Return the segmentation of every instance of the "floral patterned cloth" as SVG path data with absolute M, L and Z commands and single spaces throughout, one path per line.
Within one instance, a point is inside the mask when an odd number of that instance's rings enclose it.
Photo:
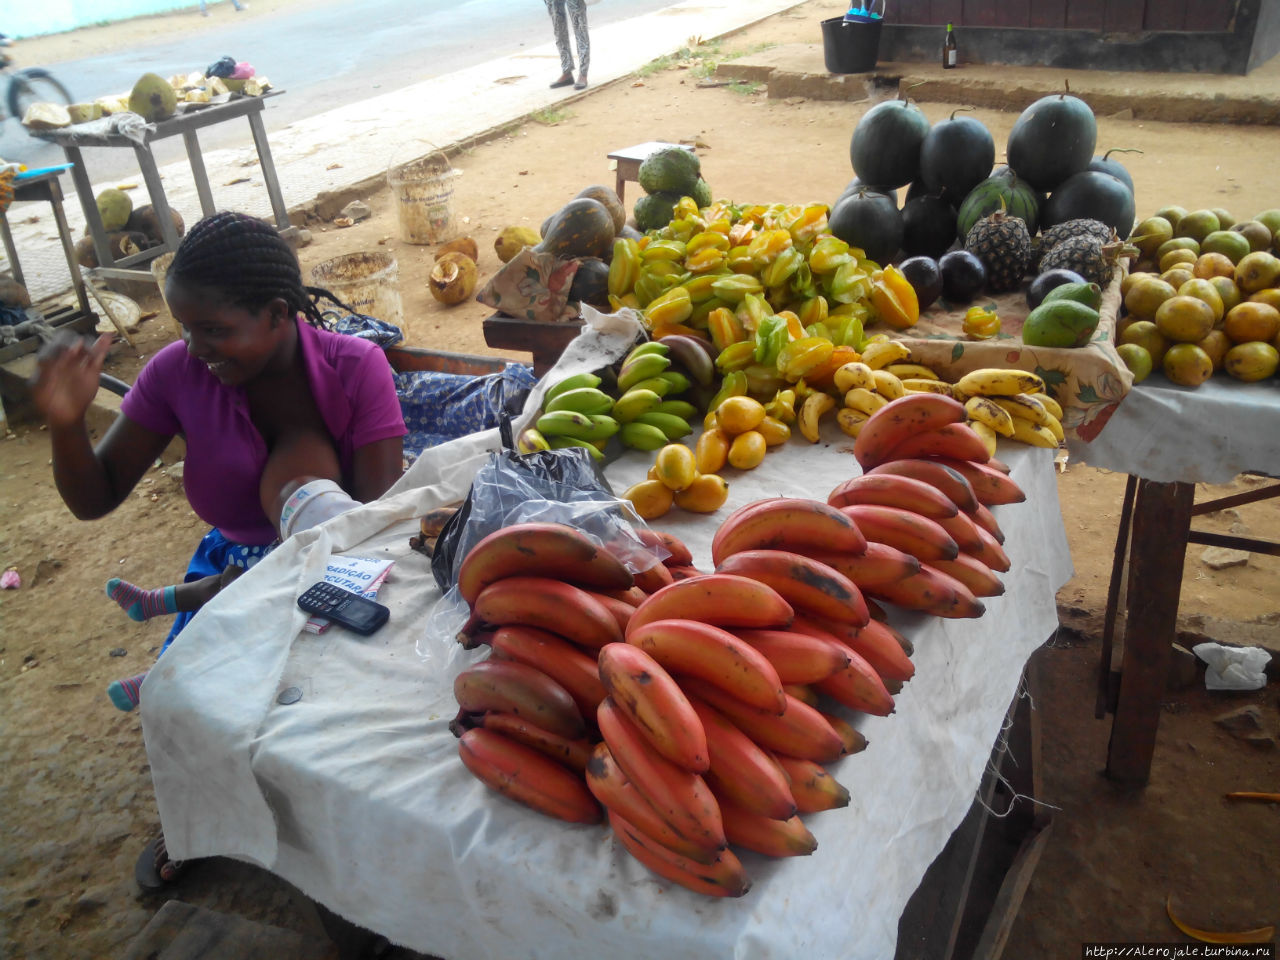
M 489 281 L 477 296 L 478 300 L 507 316 L 522 319 L 553 322 L 569 322 L 579 317 L 577 305 L 569 306 L 569 294 L 579 263 L 577 259 L 559 259 L 548 253 L 538 253 L 526 246 Z
M 523 408 L 525 398 L 536 382 L 530 366 L 510 362 L 501 372 L 482 376 L 426 371 L 407 371 L 394 374 L 394 381 L 408 433 L 403 440 L 406 461 L 412 462 L 427 448 L 479 431 L 497 427 L 504 412 L 517 413 Z M 329 316 L 335 332 L 367 339 L 385 348 L 395 345 L 403 339 L 400 329 L 393 324 L 364 315 Z
M 411 463 L 427 448 L 479 431 L 497 427 L 504 412 L 518 414 L 536 381 L 530 366 L 510 362 L 501 372 L 480 376 L 423 371 L 409 371 L 395 374 L 394 379 L 408 433 L 404 439 L 404 455 Z
M 1121 302 L 1120 285 L 1127 272 L 1123 261 L 1102 297 L 1100 322 L 1089 344 L 1079 348 L 1030 347 L 1021 342 L 1021 328 L 1029 312 L 1024 288 L 974 303 L 996 310 L 1002 323 L 998 337 L 984 341 L 972 339 L 961 331 L 965 312 L 974 304 L 951 304 L 941 299 L 921 314 L 919 322 L 908 330 L 890 333 L 910 346 L 913 361 L 929 366 L 945 378 L 953 381 L 973 370 L 992 366 L 1030 371 L 1039 375 L 1064 411 L 1063 426 L 1069 437 L 1089 442 L 1102 430 L 1132 386 L 1133 376 L 1116 351 L 1116 328 Z

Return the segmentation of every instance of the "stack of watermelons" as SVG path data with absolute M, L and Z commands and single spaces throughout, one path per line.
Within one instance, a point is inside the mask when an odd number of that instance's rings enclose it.
M 649 155 L 642 163 L 638 172 L 638 182 L 646 194 L 637 200 L 634 209 L 635 226 L 642 232 L 665 227 L 672 219 L 674 207 L 683 196 L 692 196 L 699 209 L 709 206 L 713 199 L 710 187 L 701 175 L 700 158 L 691 150 L 677 146 L 663 148 Z
M 1074 221 L 1101 221 L 1123 241 L 1133 228 L 1135 210 L 1132 179 L 1122 165 L 1106 156 L 1095 158 L 1096 120 L 1088 104 L 1067 92 L 1041 98 L 1026 108 L 1013 126 L 1006 147 L 1007 164 L 993 169 L 996 148 L 991 133 L 981 122 L 958 111 L 931 126 L 921 110 L 904 95 L 869 108 L 855 127 L 849 152 L 855 176 L 831 208 L 830 230 L 880 263 L 921 257 L 954 265 L 969 281 L 958 285 L 959 301 L 968 287 L 970 298 L 983 288 L 980 281 L 974 288 L 974 249 L 991 258 L 992 243 L 972 244 L 969 257 L 962 252 L 973 231 L 997 211 L 1024 221 L 1029 238 L 1053 226 Z M 900 207 L 897 194 L 901 187 L 908 187 Z

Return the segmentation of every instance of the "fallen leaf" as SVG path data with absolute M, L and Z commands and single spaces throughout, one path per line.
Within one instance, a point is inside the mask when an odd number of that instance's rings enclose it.
M 1170 919 L 1178 929 L 1188 936 L 1206 943 L 1223 944 L 1250 943 L 1268 943 L 1275 933 L 1275 925 L 1237 932 L 1219 932 L 1203 930 L 1189 926 L 1174 914 L 1172 906 L 1172 894 L 1166 898 L 1166 911 Z
M 527 79 L 527 75 L 519 75 L 515 76 L 511 76 L 500 78 L 493 82 L 497 84 L 508 84 L 515 83 L 522 80 Z
M 137 189 L 138 184 L 129 182 L 131 183 L 124 183 L 116 185 L 116 189 L 123 190 L 130 190 Z
M 518 170 L 518 175 L 523 176 L 525 176 L 529 174 L 529 170 L 520 170 L 519 172 Z
M 332 222 L 339 227 L 349 227 L 353 225 L 355 221 L 348 217 L 337 217 Z
M 238 177 L 224 183 L 225 186 L 229 186 L 247 182 L 251 181 L 249 177 Z
M 335 162 L 327 165 L 326 170 L 332 170 L 341 168 L 343 164 Z

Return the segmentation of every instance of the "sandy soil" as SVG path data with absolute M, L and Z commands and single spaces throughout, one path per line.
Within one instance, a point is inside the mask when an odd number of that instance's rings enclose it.
M 18 420 L 0 449 L 5 504 L 0 565 L 19 569 L 24 587 L 4 594 L 0 670 L 5 826 L 0 954 L 38 959 L 118 956 L 161 904 L 136 892 L 132 862 L 158 825 L 137 716 L 115 712 L 102 692 L 110 681 L 148 668 L 167 630 L 168 623 L 134 624 L 101 594 L 111 575 L 146 584 L 170 583 L 181 570 L 203 529 L 185 503 L 179 482 L 157 467 L 121 508 L 101 522 L 77 523 L 59 500 L 50 478 L 48 437 L 35 422 Z M 1124 477 L 1072 464 L 1060 477 L 1060 500 L 1077 575 L 1058 595 L 1064 627 L 1043 650 L 1044 802 L 1054 807 L 1054 829 L 1011 934 L 1006 957 L 1077 958 L 1081 941 L 1182 941 L 1163 913 L 1166 895 L 1198 926 L 1238 930 L 1280 921 L 1274 852 L 1280 844 L 1280 808 L 1225 802 L 1228 790 L 1276 790 L 1280 769 L 1276 748 L 1247 745 L 1213 723 L 1215 716 L 1254 703 L 1272 736 L 1280 729 L 1276 687 L 1248 695 L 1211 695 L 1196 687 L 1168 694 L 1150 787 L 1124 792 L 1101 776 L 1110 724 L 1092 718 L 1100 627 Z M 699 87 L 693 70 L 672 68 L 603 87 L 460 154 L 455 204 L 464 229 L 479 242 L 483 276 L 498 268 L 491 244 L 499 229 L 515 222 L 534 226 L 587 184 L 613 181 L 604 156 L 616 147 L 652 139 L 699 141 L 705 175 L 718 196 L 765 201 L 832 200 L 851 176 L 847 140 L 866 104 L 768 100 L 762 91 Z M 1273 132 L 1259 129 L 1147 123 L 1101 118 L 1099 144 L 1143 147 L 1132 163 L 1140 215 L 1170 201 L 1193 208 L 1224 206 L 1243 216 L 1274 205 Z M 382 190 L 366 197 L 374 217 L 348 229 L 313 219 L 313 242 L 299 252 L 305 269 L 338 254 L 387 248 L 398 260 L 408 342 L 440 349 L 485 353 L 479 303 L 441 308 L 424 288 L 433 251 L 399 242 L 392 198 Z M 1280 560 L 1256 555 L 1242 568 L 1211 572 L 1192 546 L 1185 569 L 1180 627 L 1207 636 L 1272 629 L 1280 620 Z M 175 895 L 188 902 L 305 932 L 320 931 L 314 910 L 294 889 L 265 871 L 218 859 L 187 875 Z M 723 42 L 720 55 L 810 38 L 813 23 L 841 4 L 813 1 Z M 1280 507 L 1273 501 L 1206 518 L 1210 530 L 1239 529 L 1280 540 Z M 138 350 L 148 356 L 175 335 L 155 297 L 156 316 L 139 327 Z M 144 359 L 119 343 L 111 355 L 109 371 L 130 382 Z M 1002 144 L 1017 112 L 975 111 Z M 197 14 L 154 19 L 182 29 L 202 21 Z M 955 105 L 924 104 L 929 119 L 945 117 Z M 62 38 L 90 50 L 97 39 L 84 32 Z M 1199 495 L 1247 489 L 1246 479 Z M 251 16 L 271 8 L 271 0 L 255 0 Z

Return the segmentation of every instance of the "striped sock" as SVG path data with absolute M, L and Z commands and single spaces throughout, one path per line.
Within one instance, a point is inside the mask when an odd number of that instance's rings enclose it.
M 107 692 L 113 704 L 120 710 L 126 712 L 132 711 L 140 702 L 140 688 L 147 674 L 143 673 L 129 678 L 115 681 L 109 685 Z
M 176 601 L 176 588 L 172 585 L 153 590 L 145 590 L 118 578 L 111 578 L 106 585 L 106 594 L 113 600 L 135 621 L 143 622 L 153 617 L 177 612 Z

